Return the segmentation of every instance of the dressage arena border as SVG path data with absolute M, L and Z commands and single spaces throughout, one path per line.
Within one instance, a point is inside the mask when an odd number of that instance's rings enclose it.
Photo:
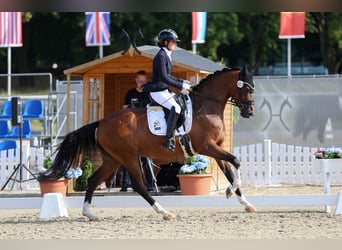
M 335 206 L 335 215 L 342 214 L 342 190 L 338 194 L 309 194 L 287 195 L 256 195 L 246 196 L 247 200 L 257 207 L 264 206 L 326 206 L 326 212 L 330 212 L 330 206 Z M 190 196 L 186 195 L 174 196 L 167 195 L 165 196 L 153 196 L 164 208 L 173 207 L 215 207 L 242 206 L 235 197 L 228 199 L 224 196 L 218 196 L 214 195 L 210 196 Z M 121 208 L 130 207 L 135 208 L 150 207 L 148 203 L 140 196 L 96 196 L 93 200 L 92 206 L 98 208 Z M 0 198 L 0 209 L 40 209 L 43 201 L 43 197 L 16 197 L 12 198 Z M 66 208 L 82 208 L 84 199 L 84 196 L 66 196 L 68 197 L 63 197 Z

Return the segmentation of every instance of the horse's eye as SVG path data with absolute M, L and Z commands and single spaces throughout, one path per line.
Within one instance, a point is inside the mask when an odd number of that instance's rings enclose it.
M 253 92 L 254 94 L 254 89 L 250 88 L 251 87 L 246 86 L 245 91 L 252 94 Z

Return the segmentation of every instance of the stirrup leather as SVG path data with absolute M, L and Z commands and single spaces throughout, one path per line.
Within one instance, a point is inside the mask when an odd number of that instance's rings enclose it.
M 166 138 L 163 143 L 162 146 L 173 152 L 174 152 L 175 148 L 175 138 L 173 137 L 171 138 Z

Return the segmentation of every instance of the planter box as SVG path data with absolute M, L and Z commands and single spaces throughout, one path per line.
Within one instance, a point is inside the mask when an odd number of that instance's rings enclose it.
M 342 172 L 342 158 L 337 158 L 339 159 L 315 159 L 313 163 L 314 169 L 319 172 L 324 174 L 324 190 L 325 194 L 330 194 L 331 178 L 331 173 L 333 173 Z M 330 206 L 326 206 L 326 212 L 330 212 Z
M 209 195 L 210 193 L 211 181 L 213 175 L 211 174 L 180 174 L 176 176 L 179 178 L 180 184 L 181 193 L 184 195 Z
M 315 170 L 319 172 L 324 173 L 342 172 L 342 158 L 337 158 L 339 159 L 315 159 L 314 162 L 314 166 Z

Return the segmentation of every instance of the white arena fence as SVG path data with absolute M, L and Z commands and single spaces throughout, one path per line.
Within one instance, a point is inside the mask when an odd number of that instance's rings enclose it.
M 243 185 L 261 186 L 278 185 L 284 184 L 287 185 L 324 185 L 324 178 L 323 174 L 316 171 L 313 165 L 315 148 L 273 143 L 269 140 L 264 140 L 263 143 L 254 144 L 238 147 L 234 147 L 233 153 L 238 157 L 241 162 L 241 181 Z M 32 173 L 37 173 L 42 171 L 44 158 L 44 154 L 41 148 L 31 148 L 27 145 L 23 145 L 22 160 L 22 164 L 29 168 Z M 18 153 L 14 155 L 14 150 L 8 150 L 8 158 L 5 151 L 0 151 L 0 186 L 3 186 L 20 162 Z M 15 182 L 13 188 L 18 189 L 27 190 L 40 188 L 36 180 L 24 182 L 33 177 L 22 167 L 22 182 Z M 339 185 L 342 184 L 342 173 L 333 173 L 331 184 Z M 12 187 L 14 181 L 10 180 L 6 187 Z
M 313 155 L 316 149 L 312 148 L 298 147 L 273 143 L 269 140 L 265 140 L 263 143 L 234 148 L 234 153 L 241 159 L 241 176 L 242 184 L 257 185 L 297 184 L 323 184 L 323 174 L 320 174 L 313 170 Z M 342 190 L 338 194 L 273 195 L 261 195 L 247 196 L 248 200 L 253 204 L 257 206 L 325 206 L 326 212 L 330 212 L 330 206 L 335 206 L 335 214 L 342 214 Z M 166 207 L 200 207 L 241 206 L 236 199 L 227 199 L 222 196 L 155 196 L 156 200 L 161 202 Z M 147 203 L 139 196 L 132 196 L 128 197 L 122 196 L 113 197 L 109 196 L 103 197 L 95 197 L 93 206 L 100 208 L 117 207 L 146 207 Z M 23 197 L 21 198 L 0 198 L 0 209 L 30 209 L 42 208 L 42 204 L 45 197 Z M 23 145 L 22 164 L 29 168 L 31 172 L 36 173 L 42 171 L 44 156 L 42 149 L 30 148 L 26 145 Z M 7 158 L 6 151 L 0 151 L 0 184 L 3 186 L 20 162 L 18 154 L 14 155 L 14 150 L 9 150 Z M 37 180 L 33 180 L 24 182 L 32 176 L 23 168 L 21 183 L 9 181 L 7 188 L 12 188 L 26 190 L 39 188 Z M 65 197 L 62 206 L 63 211 L 68 208 L 81 208 L 83 203 L 83 197 Z M 333 179 L 335 184 L 341 184 L 341 175 L 336 173 Z M 56 204 L 55 209 L 61 209 Z
M 0 183 L 1 189 L 5 185 L 7 181 L 15 170 L 20 164 L 20 152 L 18 148 L 16 150 L 12 149 L 8 150 L 8 156 L 6 150 L 0 151 Z M 37 148 L 29 147 L 29 145 L 22 145 L 22 161 L 21 166 L 25 166 L 27 168 L 35 175 L 44 170 L 43 165 L 44 160 L 45 156 L 42 148 Z M 4 190 L 8 189 L 19 190 L 30 190 L 39 188 L 39 183 L 35 179 L 28 181 L 30 179 L 34 178 L 24 167 L 20 167 L 15 173 L 7 184 Z M 15 179 L 16 181 L 11 180 Z
M 324 175 L 315 170 L 313 162 L 315 158 L 314 153 L 316 152 L 317 148 L 288 145 L 284 144 L 272 143 L 271 140 L 264 140 L 263 143 L 254 144 L 238 147 L 234 147 L 233 152 L 241 162 L 240 173 L 241 171 L 241 183 L 247 185 L 258 186 L 279 185 L 283 184 L 290 185 L 324 185 Z M 342 184 L 342 174 L 339 172 L 332 174 L 332 179 L 331 184 L 339 185 Z

